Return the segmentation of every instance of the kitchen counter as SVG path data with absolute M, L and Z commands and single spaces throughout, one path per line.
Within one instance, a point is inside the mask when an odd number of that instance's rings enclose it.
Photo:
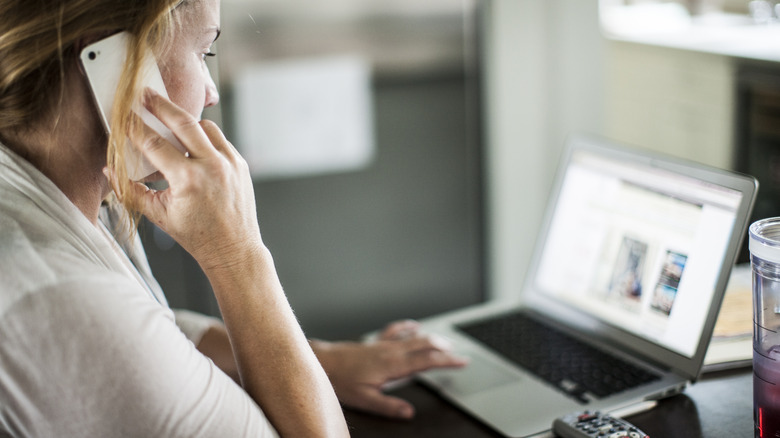
M 601 11 L 602 29 L 606 37 L 612 40 L 636 43 L 716 54 L 732 57 L 776 62 L 780 62 L 780 22 L 776 21 L 768 24 L 755 24 L 750 16 L 715 12 L 692 17 L 682 6 L 672 3 L 644 4 L 629 6 L 613 6 Z

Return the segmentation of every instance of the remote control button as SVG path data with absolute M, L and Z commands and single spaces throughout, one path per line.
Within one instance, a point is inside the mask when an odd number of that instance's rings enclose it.
M 583 411 L 556 420 L 553 425 L 554 431 L 560 434 L 565 432 L 567 436 L 575 436 L 583 438 L 651 438 L 627 421 L 597 412 Z

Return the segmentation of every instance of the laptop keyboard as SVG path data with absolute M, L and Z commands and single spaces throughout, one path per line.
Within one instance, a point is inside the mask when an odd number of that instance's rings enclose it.
M 610 354 L 590 346 L 552 327 L 545 325 L 522 313 L 510 313 L 496 318 L 457 326 L 464 332 L 491 347 L 506 358 L 541 378 L 582 403 L 588 403 L 587 393 L 592 397 L 603 398 L 660 378 L 660 376 L 644 370 Z

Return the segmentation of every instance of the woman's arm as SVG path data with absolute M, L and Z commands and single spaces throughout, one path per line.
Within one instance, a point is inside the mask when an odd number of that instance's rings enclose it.
M 329 342 L 318 340 L 310 340 L 311 345 L 333 385 L 341 404 L 347 407 L 393 418 L 408 419 L 414 416 L 414 407 L 407 401 L 383 393 L 384 387 L 391 381 L 408 378 L 418 372 L 433 368 L 450 368 L 461 367 L 467 364 L 466 360 L 450 353 L 448 343 L 442 339 L 426 336 L 419 332 L 419 322 L 407 320 L 389 324 L 379 335 L 377 340 L 368 342 Z M 198 350 L 208 357 L 229 376 L 238 381 L 237 369 L 226 331 L 223 326 L 212 326 L 204 334 L 197 346 Z
M 220 325 L 213 325 L 204 332 L 196 347 L 202 354 L 211 359 L 213 363 L 235 381 L 240 384 L 240 380 L 237 367 L 227 332 L 224 326 Z
M 151 190 L 139 183 L 134 188 L 139 208 L 146 217 L 170 235 L 196 259 L 209 279 L 220 307 L 234 353 L 241 383 L 247 392 L 261 407 L 282 436 L 349 436 L 342 411 L 326 375 L 304 336 L 287 301 L 276 273 L 272 258 L 262 241 L 257 221 L 253 189 L 246 163 L 213 123 L 197 120 L 180 108 L 147 88 L 144 101 L 146 108 L 171 129 L 190 154 L 186 157 L 149 128 L 142 137 L 132 141 L 166 177 L 170 188 L 160 191 Z

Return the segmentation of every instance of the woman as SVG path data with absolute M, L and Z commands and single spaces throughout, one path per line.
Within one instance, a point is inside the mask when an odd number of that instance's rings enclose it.
M 219 0 L 56 0 L 42 1 L 0 0 L 0 179 L 0 436 L 275 436 L 348 436 L 336 391 L 346 405 L 401 417 L 411 417 L 411 405 L 380 393 L 384 382 L 435 366 L 460 366 L 464 362 L 448 354 L 436 341 L 418 335 L 412 323 L 395 324 L 374 344 L 307 342 L 287 302 L 257 224 L 252 186 L 245 162 L 213 123 L 199 120 L 203 107 L 216 104 L 219 98 L 204 62 L 219 31 Z M 183 335 L 151 275 L 136 238 L 116 227 L 116 218 L 127 214 L 123 206 L 102 207 L 113 189 L 132 216 L 142 213 L 178 241 L 198 261 L 212 284 L 225 325 L 191 324 L 187 332 L 198 348 Z M 119 88 L 110 137 L 104 132 L 78 57 L 81 48 L 119 31 L 131 34 L 130 59 L 151 50 L 156 56 L 170 100 L 136 84 L 137 68 L 129 67 Z M 136 147 L 160 172 L 170 186 L 157 192 L 125 178 L 125 147 Z M 129 109 L 137 100 L 171 129 L 188 151 L 186 156 L 135 119 Z M 240 388 L 227 373 L 236 374 Z

